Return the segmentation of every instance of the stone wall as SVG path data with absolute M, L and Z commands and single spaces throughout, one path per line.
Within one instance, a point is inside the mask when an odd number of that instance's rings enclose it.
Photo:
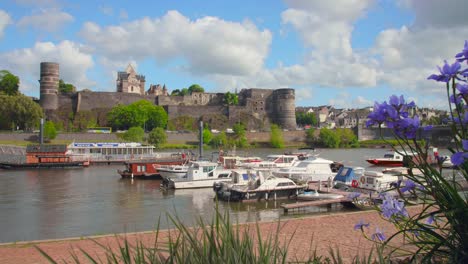
M 147 95 L 143 96 L 138 94 L 127 93 L 111 92 L 79 92 L 77 96 L 77 112 L 82 111 L 89 111 L 93 109 L 100 108 L 106 108 L 111 109 L 118 104 L 122 104 L 127 105 L 140 100 L 147 100 L 152 103 L 156 102 L 155 101 L 155 96 L 151 95 Z

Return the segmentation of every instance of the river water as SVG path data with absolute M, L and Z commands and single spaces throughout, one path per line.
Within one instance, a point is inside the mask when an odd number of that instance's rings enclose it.
M 0 242 L 10 242 L 110 234 L 150 230 L 154 228 L 160 218 L 161 229 L 172 227 L 167 215 L 177 215 L 184 223 L 191 225 L 200 217 L 209 222 L 215 210 L 214 193 L 211 188 L 204 189 L 165 191 L 160 190 L 160 180 L 141 180 L 121 179 L 116 169 L 122 169 L 124 165 L 97 165 L 86 168 L 74 169 L 5 170 L 0 170 Z M 284 215 L 278 205 L 288 201 L 281 201 L 237 203 L 218 202 L 221 211 L 228 210 L 233 221 L 248 222 L 277 220 L 278 218 L 297 217 L 297 215 Z M 321 149 L 316 152 L 323 158 L 342 162 L 348 166 L 359 166 L 368 167 L 365 161 L 366 158 L 383 156 L 385 149 Z M 343 208 L 338 207 L 330 210 L 325 207 L 308 209 L 304 214 L 340 212 Z M 269 149 L 248 150 L 248 154 L 264 157 L 276 151 Z M 277 153 L 284 152 L 277 149 Z M 374 170 L 380 170 L 375 166 Z

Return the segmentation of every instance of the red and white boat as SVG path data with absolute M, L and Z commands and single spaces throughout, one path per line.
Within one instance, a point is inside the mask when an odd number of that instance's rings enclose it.
M 394 151 L 390 151 L 385 153 L 383 157 L 379 158 L 374 158 L 366 159 L 366 161 L 376 166 L 397 167 L 404 167 L 407 162 L 407 158 L 411 159 L 413 155 L 407 154 L 409 155 L 402 155 L 401 153 Z
M 158 159 L 134 161 L 126 162 L 125 165 L 126 166 L 125 170 L 118 170 L 118 173 L 124 178 L 146 178 L 161 177 L 160 174 L 159 168 L 164 167 L 170 165 L 182 165 L 187 163 L 189 161 L 185 155 L 175 155 L 170 158 L 162 158 Z

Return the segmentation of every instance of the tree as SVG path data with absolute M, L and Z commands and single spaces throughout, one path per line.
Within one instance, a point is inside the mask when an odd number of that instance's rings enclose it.
M 226 105 L 238 105 L 238 95 L 233 93 L 228 92 L 226 93 L 225 94 L 223 100 Z
M 156 147 L 160 147 L 163 144 L 167 142 L 167 135 L 163 128 L 159 127 L 155 127 L 149 134 L 148 138 L 148 142 Z
M 3 93 L 7 95 L 17 95 L 19 91 L 19 78 L 8 71 L 4 70 L 0 71 L 0 93 Z
M 242 147 L 240 148 L 247 147 L 248 145 L 248 143 L 246 135 L 246 130 L 245 126 L 241 123 L 237 123 L 233 125 L 234 137 L 234 144 L 238 147 Z
M 337 136 L 339 137 L 340 141 L 339 147 L 345 148 L 354 147 L 358 147 L 359 143 L 357 137 L 351 129 L 347 128 L 337 128 L 336 131 Z
M 192 84 L 188 89 L 189 94 L 192 94 L 194 92 L 198 92 L 202 93 L 204 92 L 204 88 L 197 84 Z
M 48 140 L 52 140 L 56 138 L 57 134 L 57 132 L 54 123 L 51 121 L 46 121 L 46 123 L 44 125 L 44 137 L 48 139 Z
M 316 126 L 318 122 L 317 123 L 317 118 L 315 114 L 315 113 L 297 112 L 296 113 L 296 123 L 301 126 L 303 126 L 307 125 Z
M 213 136 L 211 132 L 208 128 L 204 128 L 203 131 L 203 143 L 207 145 L 209 145 L 213 137 Z
M 171 96 L 184 96 L 189 94 L 189 90 L 186 88 L 181 89 L 183 90 L 176 89 L 171 92 Z
M 74 85 L 67 83 L 65 83 L 61 78 L 59 81 L 59 92 L 62 93 L 67 93 L 76 92 L 76 87 Z
M 40 119 L 43 115 L 42 108 L 30 98 L 19 93 L 17 95 L 11 96 L 3 94 L 0 94 L 0 129 L 9 129 L 18 127 L 26 131 L 31 130 L 36 127 Z
M 319 136 L 321 145 L 322 143 L 323 145 L 323 146 L 331 148 L 338 148 L 340 145 L 340 139 L 337 133 L 327 128 L 323 128 L 320 130 L 320 134 Z
M 160 106 L 155 106 L 150 102 L 146 100 L 141 100 L 128 105 L 129 106 L 119 105 L 115 106 L 108 114 L 108 121 L 111 126 L 115 129 L 127 129 L 131 127 L 146 127 L 149 131 L 156 127 L 160 127 L 162 128 L 166 127 L 168 118 L 167 114 L 164 109 Z
M 123 137 L 124 140 L 132 142 L 143 142 L 144 140 L 144 136 L 145 134 L 143 128 L 139 127 L 130 127 L 127 132 L 124 133 L 122 137 Z
M 274 123 L 271 127 L 270 142 L 273 148 L 283 148 L 284 146 L 284 141 L 282 132 L 279 126 L 275 124 Z
M 306 143 L 308 146 L 312 146 L 317 143 L 317 138 L 315 134 L 315 129 L 311 128 L 306 130 Z
M 222 132 L 213 137 L 210 143 L 210 145 L 217 148 L 219 147 L 223 147 L 227 146 L 228 142 L 227 137 L 225 132 Z

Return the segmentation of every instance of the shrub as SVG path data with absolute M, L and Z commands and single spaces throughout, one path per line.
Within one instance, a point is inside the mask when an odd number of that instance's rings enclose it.
M 159 147 L 167 142 L 167 136 L 164 130 L 165 129 L 159 128 L 161 127 L 156 127 L 149 133 L 148 138 L 148 142 L 156 147 Z
M 123 134 L 122 138 L 127 141 L 136 142 L 143 142 L 144 140 L 144 136 L 145 134 L 143 128 L 139 127 L 131 127 L 128 131 Z
M 283 148 L 284 146 L 284 141 L 282 132 L 279 126 L 275 124 L 273 124 L 272 126 L 271 124 L 270 142 L 271 146 L 275 148 Z
M 51 121 L 46 121 L 46 123 L 44 125 L 44 137 L 48 139 L 48 140 L 52 140 L 56 138 L 57 134 L 57 131 L 53 122 Z

